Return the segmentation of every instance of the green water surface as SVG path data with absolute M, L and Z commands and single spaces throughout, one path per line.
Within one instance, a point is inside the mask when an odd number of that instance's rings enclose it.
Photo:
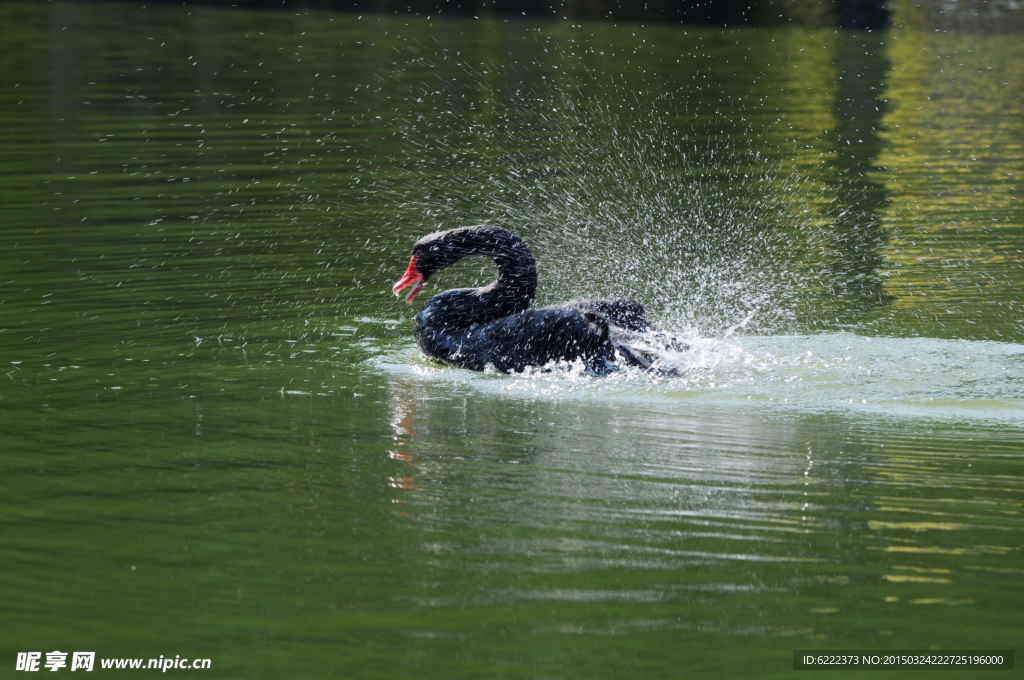
M 156 671 L 102 671 L 99 658 L 206 657 L 211 669 L 167 673 L 237 678 L 575 678 L 790 677 L 793 649 L 1020 649 L 1024 627 L 1024 270 L 1024 42 L 1017 36 L 894 29 L 886 33 L 592 24 L 224 9 L 130 3 L 3 2 L 0 11 L 0 669 L 13 676 L 17 652 L 96 651 L 98 674 L 152 676 Z M 654 323 L 694 341 L 680 375 L 476 374 L 428 363 L 411 342 L 412 308 L 390 294 L 415 238 L 434 230 L 485 221 L 521 233 L 540 261 L 540 303 L 585 296 L 629 296 L 645 304 Z M 467 261 L 435 278 L 420 297 L 493 277 L 490 263 Z

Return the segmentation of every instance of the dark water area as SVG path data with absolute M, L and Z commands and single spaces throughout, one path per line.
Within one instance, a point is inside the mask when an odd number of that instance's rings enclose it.
M 789 677 L 794 649 L 1019 649 L 1024 627 L 1024 330 L 1021 251 L 1024 246 L 1024 45 L 1018 34 L 915 29 L 899 3 L 889 33 L 372 15 L 157 5 L 0 2 L 0 449 L 2 664 L 13 670 L 17 652 L 95 651 L 98 658 L 209 657 L 211 677 Z M 433 230 L 487 221 L 520 233 L 538 258 L 540 304 L 578 297 L 627 296 L 644 303 L 654 324 L 693 341 L 676 377 L 625 372 L 599 378 L 574 370 L 478 374 L 429 363 L 412 343 L 411 308 L 390 293 L 417 238 Z M 433 279 L 420 297 L 493 278 L 491 263 L 468 260 Z
M 445 18 L 504 19 L 538 18 L 580 21 L 621 21 L 716 26 L 794 26 L 806 28 L 840 28 L 864 30 L 884 30 L 889 24 L 891 11 L 882 0 L 718 0 L 711 2 L 696 0 L 319 0 L 189 0 L 180 3 L 176 0 L 148 0 L 150 5 L 162 3 L 194 7 L 213 7 L 296 12 L 352 12 Z M 1016 15 L 1016 0 L 967 0 L 951 7 L 937 8 L 914 6 L 917 16 L 911 18 L 917 26 L 939 18 L 959 24 L 987 23 L 993 18 L 1005 24 L 1005 14 Z

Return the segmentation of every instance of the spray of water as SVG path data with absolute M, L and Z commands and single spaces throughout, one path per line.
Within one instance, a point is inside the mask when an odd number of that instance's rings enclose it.
M 805 157 L 800 165 L 763 138 L 752 123 L 744 135 L 742 114 L 717 118 L 670 94 L 649 94 L 635 82 L 618 90 L 604 74 L 589 82 L 587 73 L 543 82 L 513 67 L 447 67 L 445 80 L 395 78 L 387 96 L 401 96 L 405 103 L 386 124 L 398 141 L 386 170 L 367 183 L 366 199 L 383 203 L 379 222 L 393 241 L 391 257 L 401 260 L 412 240 L 428 231 L 487 221 L 515 230 L 531 244 L 540 265 L 540 304 L 585 297 L 628 297 L 644 304 L 654 325 L 666 331 L 625 339 L 636 352 L 650 352 L 652 371 L 629 366 L 595 381 L 583 364 L 536 368 L 510 378 L 468 374 L 424 362 L 410 343 L 377 361 L 390 372 L 438 383 L 447 394 L 454 385 L 548 398 L 560 394 L 606 394 L 624 398 L 675 398 L 698 393 L 706 400 L 815 411 L 847 411 L 962 419 L 995 417 L 1020 420 L 1020 346 L 870 337 L 830 332 L 838 328 L 863 331 L 890 303 L 880 273 L 885 236 L 879 221 L 885 198 L 869 175 L 871 161 Z M 494 274 L 489 262 L 481 264 L 476 281 L 437 281 L 437 288 L 485 283 Z
M 790 232 L 801 224 L 787 197 L 800 184 L 757 146 L 757 135 L 736 136 L 672 126 L 660 112 L 685 106 L 664 95 L 644 103 L 633 89 L 617 94 L 603 86 L 601 98 L 585 93 L 585 83 L 551 89 L 515 84 L 515 78 L 495 67 L 463 68 L 458 90 L 447 83 L 402 86 L 403 98 L 419 106 L 392 123 L 402 141 L 387 176 L 375 180 L 367 190 L 391 206 L 384 220 L 398 243 L 431 230 L 487 221 L 511 229 L 526 238 L 540 263 L 539 305 L 569 298 L 627 298 L 643 303 L 655 325 L 691 339 L 700 336 L 726 337 L 739 330 L 766 332 L 780 328 L 794 319 L 794 290 L 798 285 Z M 483 94 L 467 105 L 465 90 Z

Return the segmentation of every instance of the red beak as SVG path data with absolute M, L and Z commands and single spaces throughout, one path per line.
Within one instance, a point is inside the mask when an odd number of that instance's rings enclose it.
M 423 276 L 416 267 L 416 256 L 413 254 L 407 269 L 403 275 L 393 286 L 393 291 L 397 296 L 401 290 L 411 285 L 413 286 L 406 296 L 405 301 L 411 304 L 416 295 L 420 292 L 425 283 Z

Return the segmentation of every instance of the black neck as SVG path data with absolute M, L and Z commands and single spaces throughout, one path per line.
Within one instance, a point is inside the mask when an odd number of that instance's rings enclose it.
M 487 225 L 480 225 L 455 229 L 428 236 L 417 243 L 417 249 L 424 253 L 424 259 L 429 262 L 433 274 L 471 255 L 482 255 L 490 257 L 498 268 L 498 278 L 486 287 L 448 291 L 432 298 L 424 309 L 432 312 L 447 323 L 466 325 L 485 322 L 527 309 L 533 302 L 537 284 L 536 263 L 524 241 L 507 230 Z

